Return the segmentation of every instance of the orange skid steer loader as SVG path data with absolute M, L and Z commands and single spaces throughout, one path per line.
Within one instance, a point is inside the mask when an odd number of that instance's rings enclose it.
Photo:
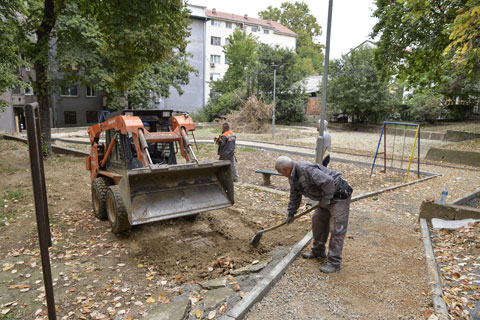
M 90 173 L 93 210 L 96 217 L 103 220 L 108 219 L 114 233 L 125 231 L 135 225 L 184 216 L 196 215 L 201 212 L 232 206 L 234 202 L 233 179 L 229 161 L 201 161 L 196 158 L 187 133 L 194 131 L 195 125 L 187 113 L 180 114 L 170 110 L 124 110 L 108 114 L 105 122 L 92 125 L 88 130 L 91 146 L 90 156 L 86 157 L 86 166 Z M 176 155 L 179 150 L 184 160 L 177 163 Z M 150 131 L 144 129 L 148 123 Z

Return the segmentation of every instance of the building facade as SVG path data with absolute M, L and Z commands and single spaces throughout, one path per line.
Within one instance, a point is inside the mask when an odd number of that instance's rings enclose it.
M 205 15 L 206 7 L 194 5 L 187 5 L 191 13 L 190 16 L 191 21 L 190 30 L 191 33 L 188 39 L 188 44 L 185 50 L 193 56 L 188 59 L 191 66 L 198 70 L 198 75 L 190 74 L 189 84 L 182 87 L 184 93 L 181 95 L 171 86 L 169 98 L 161 97 L 155 100 L 155 108 L 164 109 L 171 109 L 179 111 L 195 112 L 203 108 L 205 104 L 205 85 L 206 87 L 205 71 L 206 63 L 204 58 L 206 54 L 206 26 L 207 16 Z
M 207 83 L 205 87 L 205 97 L 204 104 L 208 102 L 210 90 L 210 82 L 222 79 L 228 69 L 228 62 L 226 59 L 223 47 L 228 44 L 228 37 L 238 28 L 244 29 L 247 33 L 255 36 L 259 42 L 271 45 L 278 45 L 288 49 L 295 50 L 296 46 L 296 40 L 297 34 L 280 24 L 274 21 L 260 19 L 228 13 L 217 11 L 215 8 L 211 10 L 206 10 L 206 15 L 208 19 L 206 26 L 206 55 L 205 60 L 207 64 L 206 71 L 206 75 Z
M 260 42 L 272 45 L 278 45 L 295 51 L 296 43 L 296 34 L 287 28 L 276 22 L 216 11 L 216 9 L 208 10 L 203 6 L 188 4 L 191 20 L 189 42 L 186 49 L 191 55 L 188 62 L 198 71 L 198 75 L 190 74 L 189 84 L 182 87 L 184 92 L 181 96 L 172 86 L 169 97 L 156 97 L 151 104 L 152 108 L 192 112 L 200 111 L 208 102 L 210 89 L 210 82 L 221 79 L 229 68 L 223 50 L 223 46 L 228 44 L 228 38 L 236 28 L 241 28 L 254 35 Z M 102 110 L 108 109 L 102 93 L 91 87 L 77 85 L 62 87 L 50 97 L 51 103 L 51 119 L 52 127 L 69 127 L 88 126 L 98 122 Z M 13 132 L 22 130 L 25 126 L 23 111 L 25 104 L 36 101 L 34 94 L 26 84 L 25 88 L 15 89 L 0 96 L 10 104 L 4 112 L 0 112 L 0 131 Z M 27 80 L 33 71 L 23 69 L 19 76 Z M 62 74 L 56 73 L 57 78 L 61 80 Z
M 6 101 L 7 105 L 4 111 L 0 113 L 0 132 L 9 133 L 19 132 L 23 131 L 26 127 L 24 112 L 25 105 L 36 101 L 36 97 L 34 94 L 32 87 L 30 83 L 30 79 L 35 80 L 35 71 L 29 68 L 22 68 L 17 70 L 16 74 L 25 84 L 25 86 L 13 88 L 12 90 L 0 94 L 0 99 Z

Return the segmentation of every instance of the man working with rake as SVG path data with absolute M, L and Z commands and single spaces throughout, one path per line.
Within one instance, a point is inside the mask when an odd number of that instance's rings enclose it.
M 341 178 L 342 174 L 327 168 L 317 163 L 308 162 L 304 161 L 296 162 L 285 156 L 281 156 L 276 160 L 275 168 L 278 172 L 289 179 L 290 187 L 290 198 L 286 222 L 290 223 L 293 219 L 300 205 L 302 199 L 302 195 L 319 202 L 320 206 L 312 216 L 312 223 L 313 243 L 311 252 L 301 254 L 306 259 L 313 259 L 317 258 L 326 259 L 327 263 L 319 269 L 325 273 L 331 273 L 339 271 L 342 258 L 341 257 L 345 235 L 347 231 L 350 203 L 353 190 L 346 181 Z M 328 256 L 326 253 L 326 243 L 330 232 L 330 239 L 328 249 Z

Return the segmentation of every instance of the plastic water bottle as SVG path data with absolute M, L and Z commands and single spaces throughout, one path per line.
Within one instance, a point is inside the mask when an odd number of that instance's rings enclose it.
M 440 200 L 440 204 L 444 205 L 446 203 L 446 199 L 448 195 L 448 192 L 447 187 L 444 187 L 443 191 L 442 191 Z

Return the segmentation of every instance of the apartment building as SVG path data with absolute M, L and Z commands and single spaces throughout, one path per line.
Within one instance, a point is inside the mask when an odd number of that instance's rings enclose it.
M 205 71 L 206 64 L 204 58 L 206 54 L 206 26 L 207 18 L 205 14 L 206 7 L 202 6 L 189 4 L 188 8 L 190 11 L 190 34 L 186 51 L 192 55 L 188 61 L 198 72 L 198 77 L 190 73 L 189 84 L 181 87 L 184 92 L 181 96 L 172 86 L 169 98 L 159 97 L 155 100 L 154 108 L 165 109 L 171 109 L 181 111 L 194 112 L 202 109 L 205 104 L 205 88 L 206 84 Z
M 0 111 L 0 132 L 12 133 L 15 132 L 20 132 L 26 128 L 26 125 L 24 113 L 24 105 L 37 101 L 30 83 L 30 79 L 35 79 L 35 72 L 30 68 L 19 68 L 16 72 L 16 76 L 24 82 L 26 86 L 16 87 L 6 92 L 0 94 L 0 99 L 1 99 L 7 102 L 7 106 L 3 112 Z M 18 58 L 24 59 L 23 55 Z
M 191 74 L 189 84 L 182 87 L 184 94 L 180 96 L 175 89 L 171 88 L 169 97 L 156 97 L 150 107 L 158 109 L 171 109 L 181 111 L 195 112 L 203 108 L 208 101 L 211 82 L 222 78 L 229 67 L 222 47 L 228 43 L 228 37 L 234 32 L 235 28 L 241 28 L 256 36 L 258 41 L 271 45 L 276 45 L 295 50 L 297 34 L 277 22 L 221 12 L 215 9 L 207 10 L 205 6 L 189 4 L 191 24 L 190 28 L 191 34 L 188 39 L 189 43 L 186 50 L 193 55 L 189 59 L 190 64 L 198 71 L 198 75 Z M 102 110 L 107 108 L 102 93 L 90 86 L 81 86 L 77 84 L 62 88 L 51 96 L 52 107 L 51 114 L 52 127 L 68 127 L 87 126 L 97 122 Z M 2 98 L 8 101 L 9 105 L 4 112 L 0 112 L 0 131 L 14 132 L 25 128 L 23 112 L 25 104 L 35 101 L 36 97 L 27 84 L 24 88 L 17 88 L 2 94 Z M 33 70 L 21 70 L 18 75 L 22 78 L 28 79 Z M 62 74 L 56 73 L 57 78 L 61 80 Z
M 206 9 L 206 16 L 208 19 L 206 26 L 206 72 L 207 84 L 205 87 L 205 103 L 207 103 L 210 91 L 209 82 L 218 80 L 223 77 L 228 69 L 228 62 L 223 51 L 223 46 L 228 45 L 228 37 L 238 28 L 242 28 L 249 34 L 253 35 L 261 42 L 270 45 L 276 45 L 293 50 L 295 50 L 297 34 L 279 23 L 274 21 L 255 18 L 250 17 L 246 14 L 242 16 L 230 13 L 220 12 L 214 8 L 211 10 Z

